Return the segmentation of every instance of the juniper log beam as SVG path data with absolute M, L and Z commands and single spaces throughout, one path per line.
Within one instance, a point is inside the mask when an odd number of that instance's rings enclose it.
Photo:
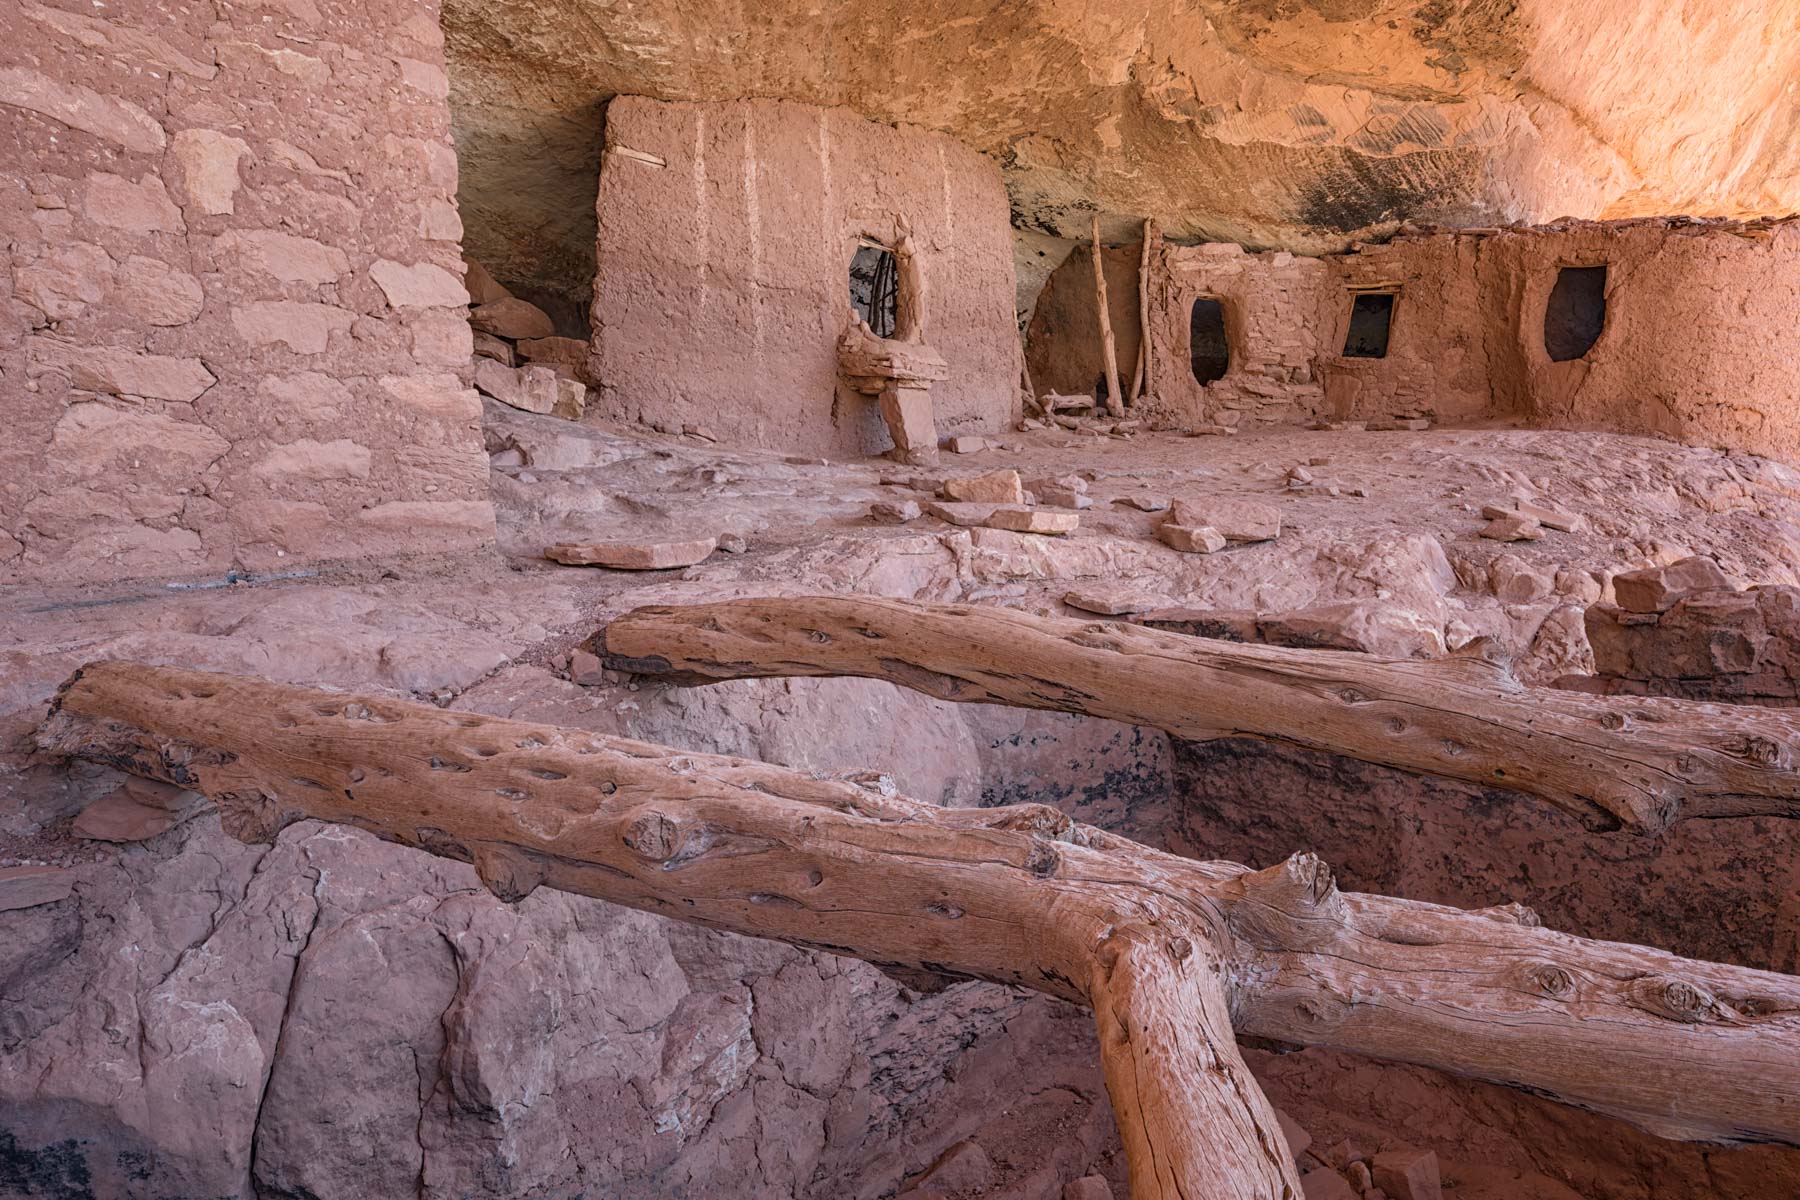
M 1389 1058 L 1527 1088 L 1679 1138 L 1800 1144 L 1800 979 L 1544 931 L 1526 909 L 1467 910 L 1337 891 L 1324 865 L 1305 854 L 1263 871 L 1172 856 L 1073 821 L 1045 805 L 951 811 L 764 764 L 368 696 L 345 695 L 181 669 L 107 663 L 87 665 L 63 686 L 39 738 L 44 748 L 199 790 L 216 800 L 229 833 L 265 842 L 289 822 L 311 818 L 357 826 L 392 841 L 470 862 L 504 900 L 544 885 L 718 928 L 866 959 L 891 969 L 1017 984 L 1092 1006 L 1137 1198 L 1297 1195 L 1275 1121 L 1225 1029 Z
M 1191 741 L 1247 735 L 1533 795 L 1573 812 L 1593 826 L 1656 833 L 1683 816 L 1800 815 L 1800 716 L 1784 710 L 1666 700 L 1600 698 L 1518 684 L 1503 666 L 1474 658 L 1391 661 L 1356 653 L 1291 649 L 1215 641 L 1119 623 L 1044 617 L 990 607 L 938 605 L 873 597 L 786 597 L 639 609 L 609 623 L 589 644 L 611 667 L 693 683 L 762 676 L 859 676 L 891 681 L 945 700 L 993 703 L 1092 715 L 1161 729 Z

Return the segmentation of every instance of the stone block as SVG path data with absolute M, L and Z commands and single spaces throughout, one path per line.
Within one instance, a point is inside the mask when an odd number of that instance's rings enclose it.
M 691 566 L 707 558 L 717 547 L 717 537 L 662 541 L 636 540 L 569 542 L 555 544 L 544 550 L 547 558 L 566 565 L 594 565 L 623 570 L 663 570 Z
M 1271 505 L 1249 500 L 1202 497 L 1178 497 L 1172 501 L 1168 523 L 1179 526 L 1213 528 L 1228 541 L 1249 542 L 1273 539 L 1279 536 L 1282 522 L 1279 510 Z
M 553 414 L 560 399 L 561 384 L 555 372 L 548 367 L 536 366 L 509 368 L 490 358 L 483 358 L 475 364 L 474 381 L 478 390 L 503 404 L 523 411 L 541 414 Z
M 1049 535 L 1060 535 L 1074 531 L 1080 524 L 1079 514 L 1071 512 L 1056 512 L 1019 506 L 1001 506 L 994 509 L 981 524 L 991 528 L 1016 532 Z
M 1157 531 L 1158 537 L 1165 545 L 1182 552 L 1208 554 L 1221 550 L 1227 545 L 1227 540 L 1221 532 L 1209 526 L 1180 524 L 1172 521 L 1160 526 Z
M 536 306 L 512 296 L 477 305 L 471 312 L 470 323 L 475 330 L 515 340 L 545 338 L 555 335 L 555 326 L 550 317 Z
M 1730 588 L 1730 581 L 1711 558 L 1692 556 L 1667 565 L 1623 573 L 1614 577 L 1613 582 L 1617 604 L 1628 611 L 1644 613 L 1661 612 L 1673 606 L 1680 597 L 1688 592 Z
M 1019 473 L 1012 469 L 1004 469 L 973 477 L 946 480 L 942 486 L 942 493 L 945 499 L 955 502 L 975 502 L 1014 505 L 1024 505 L 1024 492 Z

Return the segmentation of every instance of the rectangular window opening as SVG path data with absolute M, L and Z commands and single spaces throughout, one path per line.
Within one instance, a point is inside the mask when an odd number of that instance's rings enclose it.
M 1395 293 L 1363 293 L 1354 296 L 1349 328 L 1343 351 L 1343 357 L 1380 359 L 1387 357 L 1393 311 L 1396 298 Z

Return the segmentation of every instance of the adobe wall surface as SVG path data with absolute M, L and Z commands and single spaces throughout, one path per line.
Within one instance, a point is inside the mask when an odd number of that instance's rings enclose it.
M 1321 365 L 1334 417 L 1356 419 L 1415 408 L 1443 420 L 1508 416 L 1538 427 L 1662 435 L 1691 444 L 1746 450 L 1800 462 L 1800 226 L 1792 222 L 1728 222 L 1673 219 L 1566 223 L 1530 229 L 1480 230 L 1407 237 L 1328 259 L 1343 287 L 1391 282 L 1400 286 L 1389 356 L 1381 360 L 1326 358 Z M 1544 344 L 1545 309 L 1562 266 L 1608 266 L 1606 321 L 1597 343 L 1579 360 L 1552 362 Z M 1328 352 L 1341 345 L 1350 306 L 1344 301 Z
M 1740 449 L 1800 463 L 1800 223 L 1705 223 L 1657 220 L 1573 225 L 1564 232 L 1538 234 L 1504 233 L 1485 240 L 1481 252 L 1483 294 L 1510 304 L 1518 319 L 1491 346 L 1489 356 L 1496 408 L 1537 426 L 1662 435 L 1691 444 Z M 1606 325 L 1594 348 L 1581 360 L 1554 364 L 1543 350 L 1544 310 L 1559 266 L 1608 264 Z
M 849 313 L 848 270 L 860 235 L 892 240 L 896 212 L 910 219 L 926 277 L 925 338 L 948 362 L 951 376 L 931 388 L 939 435 L 1004 430 L 1016 418 L 1020 354 L 1015 323 L 1010 209 L 994 163 L 942 134 L 869 122 L 846 110 L 775 101 L 680 103 L 621 96 L 609 103 L 597 206 L 599 225 L 590 373 L 599 383 L 588 412 L 669 427 L 700 424 L 724 441 L 815 454 L 876 453 L 891 445 L 871 399 L 838 390 L 835 347 Z
M 1324 396 L 1315 375 L 1319 330 L 1327 321 L 1328 269 L 1323 261 L 1282 252 L 1251 254 L 1231 242 L 1184 246 L 1164 243 L 1152 248 L 1151 269 L 1152 390 L 1158 400 L 1145 415 L 1171 424 L 1292 424 L 1309 422 L 1317 416 Z M 1230 355 L 1228 374 L 1213 383 L 1201 385 L 1191 367 L 1190 322 L 1195 300 L 1217 298 L 1223 309 Z
M 1143 415 L 1173 425 L 1377 420 L 1420 416 L 1451 423 L 1500 417 L 1539 427 L 1665 436 L 1686 443 L 1749 451 L 1800 463 L 1800 221 L 1659 219 L 1562 223 L 1542 227 L 1411 233 L 1346 254 L 1304 260 L 1285 254 L 1248 254 L 1232 244 L 1162 245 L 1152 253 L 1151 325 L 1156 403 Z M 1577 361 L 1552 362 L 1545 346 L 1545 311 L 1561 266 L 1608 266 L 1606 323 L 1595 345 Z M 1232 355 L 1231 373 L 1211 385 L 1199 385 L 1189 368 L 1189 311 L 1203 295 L 1224 304 Z M 1342 354 L 1358 291 L 1392 291 L 1396 296 L 1386 357 L 1353 359 Z M 1042 316 L 1032 324 L 1031 362 L 1053 361 L 1052 350 L 1035 344 L 1052 326 Z M 1059 296 L 1075 265 L 1064 264 L 1045 296 Z M 1109 293 L 1128 289 L 1136 281 L 1109 276 Z
M 131 0 L 103 7 L 23 1 L 0 14 L 0 407 L 0 581 L 64 582 L 286 567 L 307 561 L 476 547 L 494 538 L 476 396 L 459 378 L 470 358 L 442 48 L 435 4 L 392 0 L 270 0 L 260 4 L 187 6 Z

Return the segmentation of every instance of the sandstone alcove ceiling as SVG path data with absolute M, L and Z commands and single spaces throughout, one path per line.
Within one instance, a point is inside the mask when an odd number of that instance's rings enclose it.
M 604 102 L 617 93 L 676 99 L 791 98 L 948 132 L 1001 164 L 1017 229 L 1078 238 L 1097 208 L 1108 241 L 1131 241 L 1143 216 L 1158 216 L 1168 236 L 1319 253 L 1390 232 L 1406 219 L 1464 225 L 1677 212 L 1732 216 L 1800 208 L 1800 40 L 1800 2 L 1565 5 L 1561 0 L 1160 0 L 1098 5 L 1060 0 L 933 0 L 826 6 L 783 0 L 748 5 L 679 0 L 447 0 L 444 16 L 468 252 L 508 284 L 535 294 L 586 297 L 591 279 L 594 183 Z

